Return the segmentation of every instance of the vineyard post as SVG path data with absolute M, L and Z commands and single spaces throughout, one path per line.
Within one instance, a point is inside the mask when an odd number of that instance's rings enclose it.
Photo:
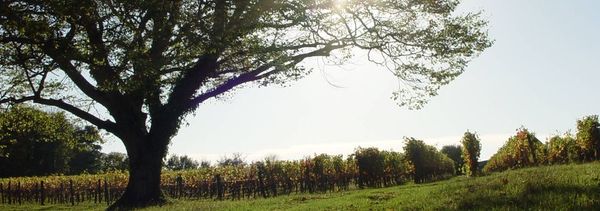
M 96 203 L 100 203 L 102 199 L 101 196 L 101 179 L 98 179 L 96 193 L 95 191 L 94 198 L 94 202 Z
M 95 188 L 94 189 L 93 182 L 90 180 L 88 183 L 88 187 L 87 185 L 86 190 L 84 200 L 82 200 L 82 202 L 86 200 L 91 201 L 92 197 L 91 194 L 93 193 Z
M 64 183 L 62 180 L 60 183 L 60 189 L 59 194 L 58 203 L 64 203 Z
M 72 206 L 74 206 L 75 205 L 74 196 L 73 182 L 70 178 L 69 183 L 69 191 L 70 195 L 69 199 Z
M 37 203 L 39 198 L 40 192 L 40 188 L 38 183 L 36 181 L 34 188 L 32 192 L 34 201 L 34 203 Z M 31 197 L 32 196 L 30 192 L 29 197 Z
M 110 204 L 109 195 L 108 189 L 108 185 L 105 177 L 104 182 L 104 194 L 105 200 L 108 206 Z
M 200 198 L 202 194 L 202 183 L 199 179 L 197 182 L 197 189 L 195 193 L 195 195 L 196 199 Z
M 43 179 L 41 182 L 40 180 L 40 203 L 43 207 L 45 200 L 44 183 Z
M 182 179 L 181 175 L 178 175 L 176 179 L 177 187 L 177 198 L 181 198 L 183 185 L 183 177 Z
M 220 174 L 218 174 L 214 177 L 216 177 L 217 195 L 218 200 L 223 200 L 223 198 L 224 192 L 223 194 L 224 189 L 224 185 L 221 177 Z
M 21 194 L 21 185 L 20 180 L 17 184 L 17 188 L 16 192 L 19 205 L 23 204 L 22 203 Z
M 258 187 L 262 196 L 265 198 L 267 198 L 267 196 L 265 190 L 263 179 L 262 175 L 260 173 L 258 176 L 258 183 L 259 181 Z
M 0 185 L 0 203 L 5 203 L 4 194 L 3 188 L 3 184 L 1 182 Z
M 12 203 L 12 199 L 11 186 L 11 181 L 8 182 L 7 192 L 8 200 L 8 204 L 11 204 Z

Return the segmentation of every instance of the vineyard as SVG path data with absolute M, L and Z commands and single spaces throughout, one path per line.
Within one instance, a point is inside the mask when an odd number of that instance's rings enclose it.
M 161 180 L 163 193 L 172 198 L 190 199 L 238 200 L 244 198 L 263 198 L 302 193 L 318 193 L 342 191 L 356 188 L 375 187 L 385 187 L 403 184 L 410 180 L 419 183 L 448 178 L 455 173 L 454 161 L 434 147 L 414 138 L 406 138 L 403 153 L 372 148 L 357 148 L 354 153 L 348 156 L 322 154 L 295 161 L 283 161 L 270 158 L 249 164 L 243 163 L 204 167 L 199 169 L 176 171 L 163 171 Z M 84 203 L 111 204 L 125 191 L 129 177 L 126 171 L 101 174 L 87 174 L 72 176 L 22 177 L 0 179 L 0 204 L 74 204 Z M 538 140 L 533 133 L 524 128 L 519 129 L 516 135 L 510 138 L 487 163 L 482 171 L 489 172 L 542 165 L 600 160 L 600 132 L 597 116 L 590 116 L 578 121 L 578 131 L 575 138 L 568 134 L 563 137 L 555 136 L 545 144 Z M 472 154 L 478 157 L 479 143 L 476 134 L 466 133 L 465 137 L 471 137 L 475 149 Z M 476 164 L 476 157 L 471 163 Z
M 577 121 L 577 132 L 575 136 L 567 133 L 562 136 L 556 135 L 550 138 L 547 143 L 543 143 L 536 137 L 534 133 L 529 131 L 525 128 L 518 129 L 516 134 L 508 139 L 504 145 L 490 158 L 483 170 L 486 172 L 494 172 L 533 166 L 572 163 L 580 163 L 600 160 L 600 125 L 597 114 L 590 116 L 586 116 Z
M 334 156 L 323 154 L 297 161 L 289 161 L 267 160 L 246 165 L 213 167 L 182 171 L 165 171 L 162 175 L 162 190 L 171 198 L 234 200 L 243 198 L 272 197 L 285 194 L 300 193 L 330 192 L 346 190 L 351 188 L 376 187 L 382 187 L 402 184 L 412 177 L 411 169 L 415 169 L 411 161 L 406 159 L 402 153 L 386 151 L 381 151 L 375 148 L 358 148 L 356 152 L 344 159 L 341 155 Z M 30 177 L 0 179 L 0 203 L 9 204 L 35 203 L 40 204 L 76 204 L 84 202 L 103 203 L 109 204 L 118 198 L 124 191 L 127 184 L 128 176 L 127 172 L 112 172 L 112 173 L 93 175 Z M 449 166 L 437 169 L 426 174 L 430 180 L 445 178 L 452 175 L 454 166 Z M 447 158 L 438 165 L 448 165 Z M 433 161 L 427 164 L 431 166 L 437 165 Z M 427 178 L 418 178 L 424 182 Z

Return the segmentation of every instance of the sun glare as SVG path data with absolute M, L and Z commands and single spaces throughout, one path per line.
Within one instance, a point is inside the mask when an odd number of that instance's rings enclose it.
M 343 9 L 345 6 L 347 2 L 347 0 L 333 0 L 333 6 L 337 9 Z

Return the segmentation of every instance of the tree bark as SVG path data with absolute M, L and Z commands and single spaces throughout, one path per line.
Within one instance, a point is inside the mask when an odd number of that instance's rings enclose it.
M 121 197 L 106 210 L 129 210 L 133 208 L 138 208 L 165 204 L 167 200 L 160 187 L 161 179 L 162 159 L 165 154 L 167 146 L 166 144 L 157 144 L 146 139 L 145 142 L 126 142 L 125 139 L 129 162 L 129 176 L 127 188 Z

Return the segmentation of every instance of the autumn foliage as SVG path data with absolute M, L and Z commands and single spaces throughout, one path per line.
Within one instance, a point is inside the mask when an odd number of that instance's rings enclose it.
M 462 147 L 462 153 L 465 165 L 465 173 L 469 176 L 474 176 L 478 171 L 478 161 L 480 154 L 481 148 L 481 144 L 478 135 L 475 133 L 465 132 L 464 136 L 461 141 Z
M 502 148 L 500 148 L 496 154 L 492 156 L 484 168 L 485 171 L 500 171 L 508 169 L 518 168 L 543 164 L 560 164 L 578 162 L 588 162 L 600 159 L 600 125 L 597 114 L 596 115 L 586 116 L 577 121 L 577 134 L 574 136 L 567 132 L 563 136 L 557 135 L 550 137 L 545 145 L 537 139 L 534 134 L 523 128 L 517 129 L 517 134 L 509 139 Z
M 501 171 L 514 168 L 518 168 L 538 165 L 541 164 L 544 159 L 545 153 L 544 154 L 545 148 L 544 144 L 535 137 L 535 134 L 530 132 L 525 128 L 518 129 L 516 135 L 510 137 L 506 143 L 499 149 L 497 153 L 492 156 L 484 168 L 484 171 Z
M 577 144 L 580 149 L 580 154 L 583 160 L 588 161 L 596 160 L 600 159 L 600 126 L 597 115 L 593 115 L 591 116 L 587 116 L 577 121 L 577 132 L 576 136 Z

